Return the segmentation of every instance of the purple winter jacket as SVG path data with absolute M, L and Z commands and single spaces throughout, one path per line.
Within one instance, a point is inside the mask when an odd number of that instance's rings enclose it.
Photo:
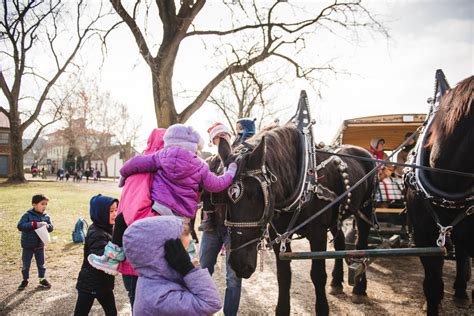
M 215 313 L 221 309 L 221 303 L 217 289 L 207 269 L 195 268 L 183 277 L 169 265 L 165 258 L 164 244 L 166 240 L 179 238 L 183 229 L 182 219 L 174 216 L 158 216 L 138 220 L 128 227 L 123 237 L 123 245 L 128 260 L 139 275 L 137 284 L 133 311 L 133 315 L 161 315 L 165 316 L 172 315 L 209 315 Z
M 125 178 L 133 174 L 155 172 L 151 189 L 151 196 L 152 200 L 164 205 L 180 215 L 189 218 L 194 218 L 196 212 L 199 199 L 198 191 L 201 187 L 209 192 L 218 192 L 222 191 L 230 186 L 233 180 L 233 175 L 228 173 L 221 176 L 217 176 L 210 171 L 208 165 L 195 154 L 181 147 L 173 146 L 161 150 L 151 155 L 146 155 L 136 156 L 125 163 L 120 172 L 121 176 Z

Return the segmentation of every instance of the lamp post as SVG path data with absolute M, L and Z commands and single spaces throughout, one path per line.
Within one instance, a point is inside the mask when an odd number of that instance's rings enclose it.
M 77 170 L 77 156 L 75 156 L 74 159 L 75 161 L 74 170 Z

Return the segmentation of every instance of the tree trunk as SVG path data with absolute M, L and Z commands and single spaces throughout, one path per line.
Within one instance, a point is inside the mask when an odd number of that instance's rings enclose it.
M 174 124 L 178 123 L 178 115 L 175 109 L 174 102 L 172 87 L 172 83 L 171 82 L 172 78 L 169 74 L 165 74 L 161 68 L 158 74 L 152 72 L 152 82 L 155 110 L 158 127 L 162 128 L 166 128 Z
M 12 119 L 10 122 L 11 151 L 11 168 L 12 172 L 9 178 L 8 177 L 8 182 L 15 183 L 22 183 L 26 182 L 24 174 L 23 158 L 24 156 L 23 152 L 22 143 L 23 134 L 20 128 L 20 123 L 19 119 Z
M 104 167 L 105 177 L 108 178 L 108 172 L 107 159 L 105 159 L 103 160 L 104 164 Z

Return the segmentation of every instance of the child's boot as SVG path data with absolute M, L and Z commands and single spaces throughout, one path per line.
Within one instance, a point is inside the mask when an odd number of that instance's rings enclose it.
M 213 231 L 214 229 L 213 216 L 214 218 L 214 211 L 203 211 L 203 218 L 198 228 L 199 231 Z
M 109 241 L 104 250 L 104 255 L 100 256 L 93 254 L 88 255 L 88 262 L 95 268 L 99 270 L 103 271 L 108 274 L 114 275 L 118 275 L 118 264 L 125 259 L 125 255 L 122 247 L 116 245 Z
M 23 280 L 19 286 L 18 289 L 18 291 L 22 291 L 23 290 L 27 287 L 28 283 L 28 280 Z

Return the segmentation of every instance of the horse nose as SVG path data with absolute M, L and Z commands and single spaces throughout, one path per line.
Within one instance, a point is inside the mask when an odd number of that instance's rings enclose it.
M 253 273 L 255 272 L 255 268 L 249 265 L 245 265 L 238 271 L 236 271 L 236 273 L 239 278 L 243 278 L 246 279 L 250 278 Z

